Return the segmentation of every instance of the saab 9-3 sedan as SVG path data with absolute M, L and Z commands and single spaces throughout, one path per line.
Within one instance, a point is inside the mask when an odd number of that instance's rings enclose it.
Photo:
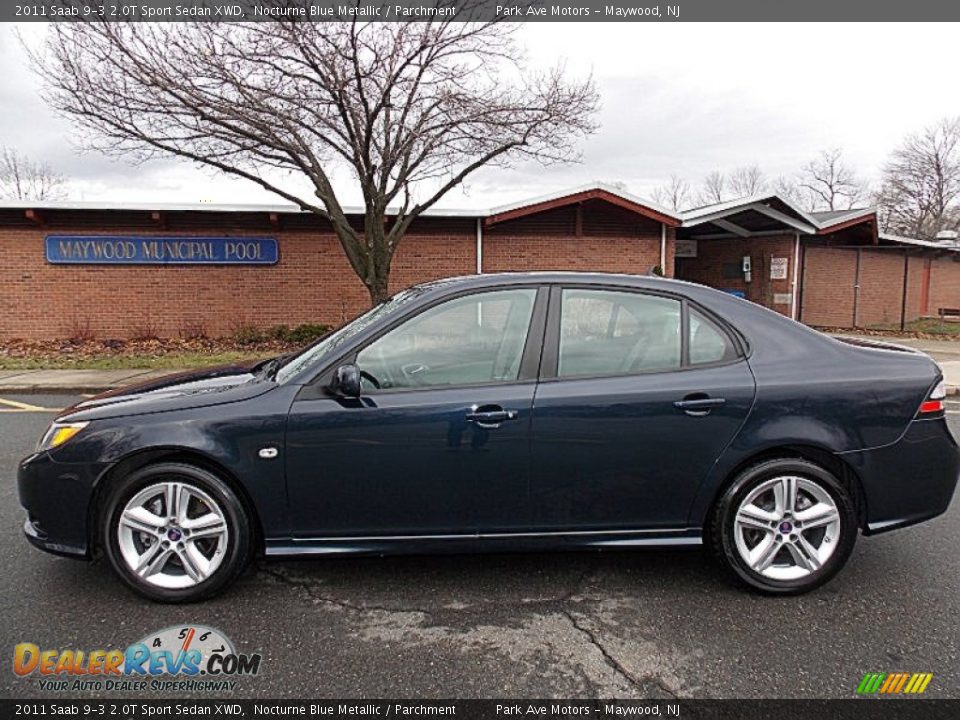
M 253 557 L 618 548 L 707 544 L 740 580 L 766 593 L 798 593 L 818 587 L 841 570 L 858 538 L 928 520 L 946 511 L 957 483 L 960 455 L 945 421 L 943 374 L 929 357 L 906 348 L 831 338 L 755 304 L 707 287 L 659 278 L 594 274 L 536 273 L 479 276 L 431 282 L 402 292 L 299 353 L 262 362 L 172 376 L 87 399 L 61 413 L 19 469 L 19 495 L 27 514 L 24 531 L 31 544 L 54 553 L 81 558 L 105 556 L 125 583 L 146 597 L 172 603 L 210 597 L 233 581 Z

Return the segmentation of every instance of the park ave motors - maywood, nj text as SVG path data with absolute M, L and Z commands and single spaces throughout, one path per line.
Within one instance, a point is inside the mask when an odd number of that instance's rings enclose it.
M 518 5 L 496 5 L 496 15 L 506 17 L 522 17 L 530 19 L 549 17 L 588 17 L 601 14 L 605 17 L 623 18 L 646 17 L 679 17 L 680 11 L 680 5 L 650 6 L 638 6 L 622 7 L 618 5 L 606 5 L 602 8 L 578 7 L 563 5 L 536 6 Z

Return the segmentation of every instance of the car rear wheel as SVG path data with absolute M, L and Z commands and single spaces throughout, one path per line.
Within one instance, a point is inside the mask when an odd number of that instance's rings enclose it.
M 103 538 L 107 556 L 118 575 L 136 592 L 153 600 L 173 603 L 199 600 L 214 595 L 235 579 L 247 564 L 251 548 L 249 519 L 241 503 L 231 488 L 213 473 L 192 465 L 177 463 L 163 463 L 142 468 L 116 484 L 109 495 L 104 515 Z
M 773 594 L 796 594 L 809 591 L 827 582 L 843 567 L 853 549 L 858 533 L 856 506 L 848 490 L 831 473 L 811 462 L 799 459 L 778 459 L 764 462 L 743 471 L 723 494 L 715 509 L 711 530 L 713 549 L 738 577 L 757 590 Z

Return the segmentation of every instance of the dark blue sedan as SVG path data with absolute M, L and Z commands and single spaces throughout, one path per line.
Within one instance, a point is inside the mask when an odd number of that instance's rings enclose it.
M 406 290 L 298 354 L 251 365 L 184 374 L 94 397 L 64 411 L 18 470 L 29 542 L 51 552 L 85 559 L 104 553 L 123 581 L 148 598 L 175 603 L 207 597 L 229 585 L 254 555 L 287 556 L 640 547 L 707 544 L 745 583 L 768 593 L 798 593 L 817 587 L 834 576 L 848 559 L 859 533 L 874 534 L 933 518 L 947 509 L 957 483 L 960 454 L 944 418 L 942 373 L 929 357 L 905 348 L 833 339 L 749 302 L 702 286 L 650 277 L 553 273 L 478 276 L 434 282 Z

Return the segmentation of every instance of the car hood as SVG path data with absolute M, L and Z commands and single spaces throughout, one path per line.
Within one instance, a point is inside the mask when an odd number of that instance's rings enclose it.
M 76 421 L 171 410 L 186 409 L 238 401 L 261 394 L 276 386 L 272 381 L 261 381 L 253 374 L 253 370 L 261 361 L 246 362 L 172 374 L 144 382 L 115 389 L 81 401 L 63 411 L 57 420 L 68 419 Z

